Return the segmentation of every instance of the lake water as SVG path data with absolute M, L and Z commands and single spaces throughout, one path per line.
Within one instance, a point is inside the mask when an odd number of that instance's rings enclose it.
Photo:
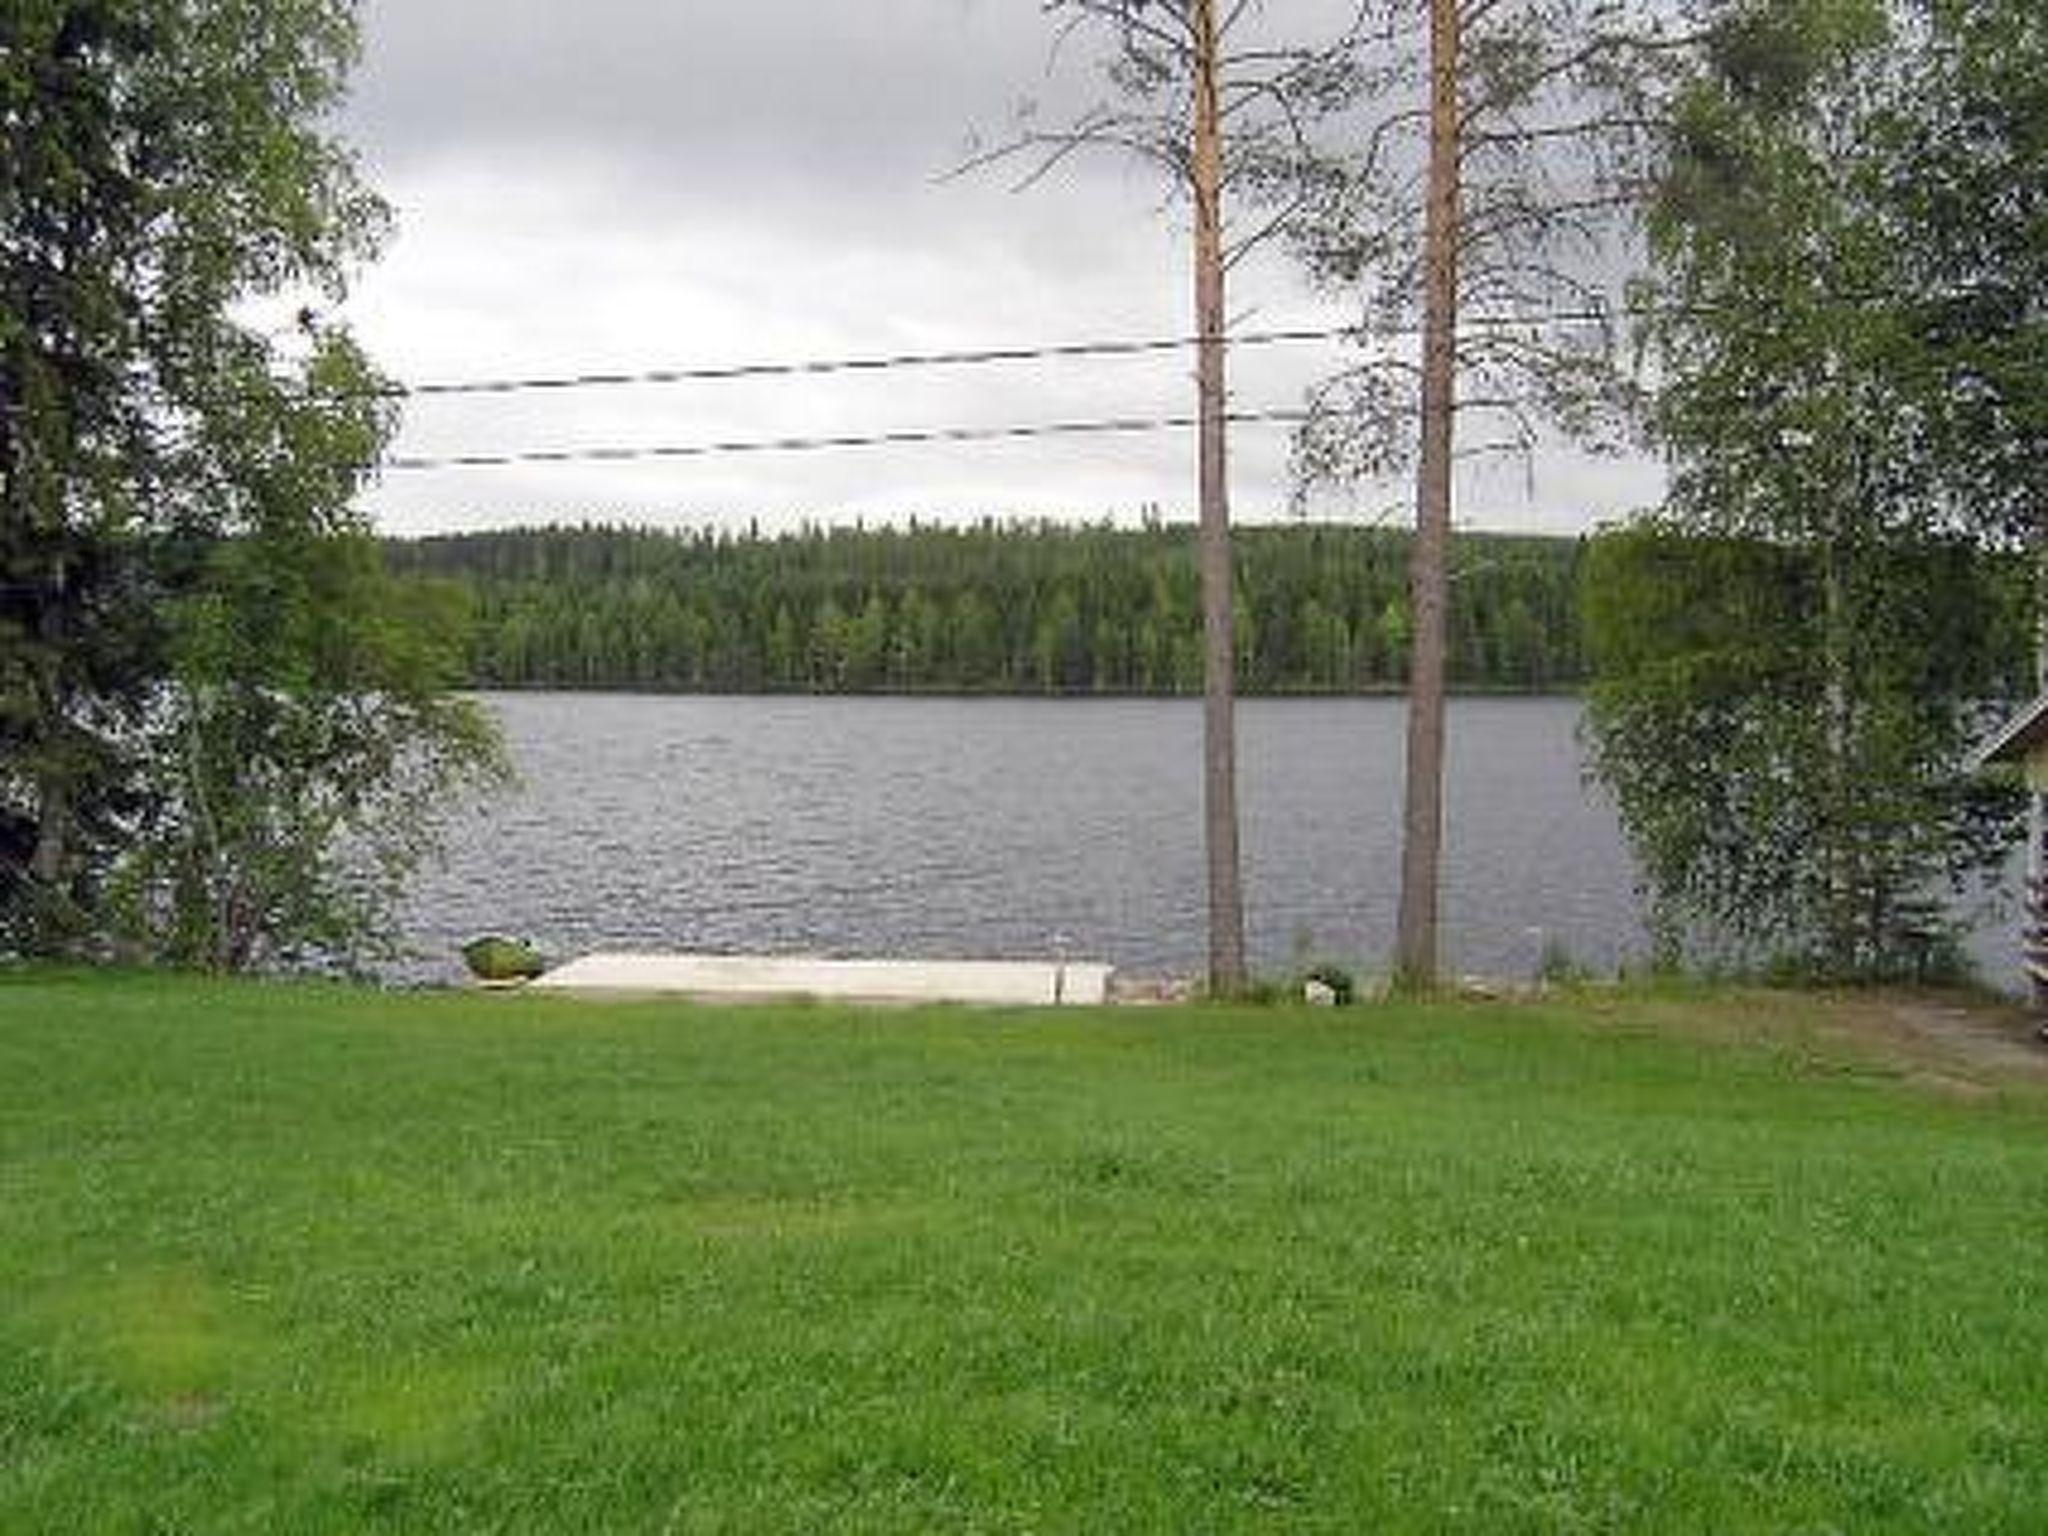
M 1135 972 L 1200 973 L 1206 953 L 1200 807 L 1200 707 L 1197 701 L 758 698 L 529 694 L 489 696 L 524 782 L 520 790 L 457 826 L 450 863 L 418 886 L 407 927 L 431 974 L 453 975 L 455 946 L 480 931 L 523 933 L 555 956 L 619 947 L 891 957 L 1094 957 Z M 1601 971 L 1644 949 L 1630 860 L 1606 797 L 1584 781 L 1575 700 L 1463 699 L 1451 704 L 1444 932 L 1447 965 L 1465 973 L 1528 976 L 1548 937 Z M 1405 707 L 1401 700 L 1249 700 L 1240 706 L 1240 777 L 1249 945 L 1257 968 L 1278 971 L 1306 953 L 1380 970 L 1391 947 L 1396 906 Z

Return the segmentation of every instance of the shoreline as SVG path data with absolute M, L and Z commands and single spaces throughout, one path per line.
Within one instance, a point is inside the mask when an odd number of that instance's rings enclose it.
M 1200 703 L 1201 692 L 1094 691 L 1058 692 L 941 689 L 807 690 L 785 689 L 727 690 L 692 687 L 665 688 L 645 685 L 489 683 L 464 683 L 458 691 L 472 695 L 571 696 L 728 699 L 855 699 L 933 701 L 985 701 L 1015 703 L 1173 702 Z M 1310 690 L 1238 692 L 1236 702 L 1375 702 L 1407 699 L 1406 687 L 1339 691 Z M 1454 686 L 1447 691 L 1451 699 L 1552 702 L 1585 700 L 1584 689 L 1526 689 Z

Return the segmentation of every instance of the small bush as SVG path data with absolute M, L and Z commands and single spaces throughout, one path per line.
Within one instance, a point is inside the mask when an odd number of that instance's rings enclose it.
M 1329 962 L 1319 962 L 1309 967 L 1300 978 L 1302 984 L 1295 989 L 1298 997 L 1308 983 L 1320 983 L 1332 990 L 1337 1006 L 1349 1006 L 1357 999 L 1356 979 L 1348 969 Z

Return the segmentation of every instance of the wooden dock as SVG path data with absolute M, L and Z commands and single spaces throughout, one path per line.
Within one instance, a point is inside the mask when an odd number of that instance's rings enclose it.
M 821 958 L 643 953 L 598 953 L 562 964 L 530 984 L 534 990 L 580 995 L 681 996 L 710 1001 L 757 1001 L 804 998 L 835 1002 L 896 1005 L 934 1003 L 1032 1007 L 1101 1005 L 1108 1001 L 1111 967 L 1101 963 L 1048 961 L 859 960 Z

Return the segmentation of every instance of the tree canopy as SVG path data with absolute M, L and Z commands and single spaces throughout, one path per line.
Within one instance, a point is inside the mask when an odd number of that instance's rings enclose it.
M 1670 939 L 1787 959 L 1829 976 L 1891 975 L 1920 965 L 1926 939 L 1951 929 L 1942 895 L 1995 877 L 2014 829 L 2015 794 L 1968 777 L 1966 751 L 2017 684 L 2010 663 L 2026 587 L 1996 586 L 1972 551 L 2038 527 L 2039 380 L 2012 362 L 2039 343 L 2039 187 L 2004 188 L 1967 122 L 1994 123 L 2006 155 L 2040 154 L 2012 114 L 2023 104 L 1976 91 L 2039 91 L 2039 76 L 1984 57 L 1985 36 L 2040 38 L 2038 7 L 1871 0 L 1746 0 L 1718 7 L 1699 68 L 1676 99 L 1650 227 L 1654 267 L 1642 290 L 1661 387 L 1653 425 L 1673 464 L 1672 494 L 1662 523 L 1609 541 L 1594 557 L 1590 620 L 1596 757 L 1619 798 Z
M 0 932 L 8 942 L 43 949 L 110 942 L 117 887 L 135 897 L 183 772 L 162 750 L 168 720 L 183 718 L 188 747 L 201 727 L 193 700 L 287 692 L 331 676 L 334 652 L 278 605 L 265 615 L 237 573 L 268 562 L 275 585 L 296 562 L 316 565 L 365 532 L 351 499 L 391 426 L 381 390 L 345 334 L 317 314 L 375 246 L 385 215 L 328 129 L 357 46 L 350 0 L 24 0 L 0 14 L 0 574 Z M 230 614 L 243 629 L 260 622 L 269 668 L 195 638 Z M 261 796 L 264 752 L 211 793 Z M 262 305 L 300 308 L 299 324 L 273 333 L 252 318 Z M 128 937 L 154 953 L 162 936 L 153 927 Z M 157 912 L 160 902 L 128 900 L 130 913 Z

